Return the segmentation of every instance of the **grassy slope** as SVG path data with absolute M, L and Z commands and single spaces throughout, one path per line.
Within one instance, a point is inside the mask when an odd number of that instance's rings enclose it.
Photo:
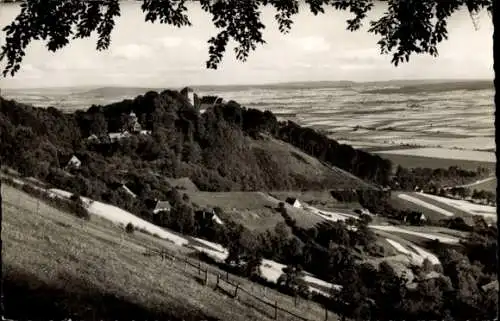
M 185 255 L 187 250 L 137 232 L 132 235 L 125 235 L 122 243 L 123 230 L 106 221 L 93 216 L 91 222 L 85 222 L 41 203 L 37 214 L 37 200 L 13 188 L 3 185 L 2 190 L 4 201 L 3 240 L 4 244 L 3 265 L 6 315 L 11 318 L 46 319 L 60 319 L 70 316 L 77 319 L 132 320 L 157 319 L 180 320 L 268 320 L 273 314 L 269 312 L 257 310 L 214 290 L 212 286 L 202 286 L 184 267 L 180 262 L 169 265 L 156 258 L 148 258 L 143 255 L 144 246 L 165 246 L 179 255 Z M 325 311 L 313 303 L 303 303 L 295 309 L 291 298 L 241 279 L 243 287 L 261 293 L 266 292 L 270 301 L 278 300 L 279 304 L 314 320 L 320 320 Z
M 199 190 L 197 186 L 192 182 L 190 178 L 186 177 L 182 177 L 184 178 L 176 178 L 178 179 L 170 178 L 165 178 L 172 186 L 180 190 L 181 191 L 197 191 Z
M 372 185 L 353 175 L 338 168 L 332 166 L 328 166 L 317 159 L 303 152 L 299 149 L 285 142 L 263 135 L 263 139 L 255 140 L 250 140 L 251 146 L 256 149 L 271 150 L 280 163 L 287 167 L 291 173 L 312 179 L 316 177 L 324 180 L 328 187 L 343 188 L 373 188 Z

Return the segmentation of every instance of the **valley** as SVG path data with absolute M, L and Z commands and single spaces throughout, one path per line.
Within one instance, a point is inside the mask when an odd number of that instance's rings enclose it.
M 493 281 L 491 252 L 494 245 L 490 239 L 496 232 L 496 203 L 492 202 L 494 176 L 488 159 L 469 166 L 430 166 L 417 162 L 412 166 L 386 159 L 385 155 L 407 156 L 390 152 L 371 152 L 341 143 L 314 129 L 278 119 L 272 112 L 243 107 L 234 101 L 212 106 L 203 112 L 182 93 L 167 90 L 160 93 L 149 91 L 135 98 L 65 114 L 54 108 L 38 108 L 1 98 L 2 158 L 2 193 L 9 230 L 5 245 L 9 280 L 13 295 L 40 295 L 24 286 L 32 277 L 63 298 L 74 292 L 83 296 L 89 306 L 98 304 L 79 282 L 90 283 L 100 295 L 110 299 L 109 309 L 103 305 L 92 310 L 100 317 L 161 317 L 195 320 L 257 320 L 271 318 L 268 314 L 242 304 L 234 311 L 230 311 L 232 299 L 205 287 L 174 268 L 163 274 L 159 263 L 140 256 L 151 246 L 185 257 L 197 257 L 215 271 L 229 271 L 248 288 L 266 289 L 287 306 L 299 296 L 307 308 L 288 307 L 309 320 L 321 320 L 327 306 L 334 319 L 347 313 L 351 286 L 361 287 L 369 300 L 382 305 L 380 293 L 388 281 L 409 296 L 407 318 L 427 309 L 418 291 L 432 285 L 443 297 L 449 294 L 433 279 L 445 281 L 464 271 L 450 269 L 456 257 L 463 257 L 471 265 L 481 261 L 481 279 L 473 278 L 477 288 Z M 65 298 L 66 305 L 55 308 L 62 315 L 89 313 L 85 307 Z M 61 285 L 62 279 L 74 280 L 74 290 Z M 490 300 L 489 293 L 474 293 L 482 300 Z M 456 282 L 451 285 L 458 290 L 468 285 Z M 17 247 L 30 254 L 20 259 Z M 23 266 L 38 266 L 31 274 Z M 23 311 L 14 309 L 12 313 L 24 318 Z M 29 234 L 30 225 L 36 226 L 34 237 Z M 176 311 L 169 316 L 167 306 Z M 66 208 L 52 209 L 60 203 Z M 472 306 L 468 313 L 478 313 Z M 103 279 L 117 274 L 108 282 Z M 127 307 L 116 313 L 119 306 Z

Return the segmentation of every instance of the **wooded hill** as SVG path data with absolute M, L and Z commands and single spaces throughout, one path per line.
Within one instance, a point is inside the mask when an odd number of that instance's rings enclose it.
M 335 188 L 347 182 L 353 188 L 359 187 L 353 177 L 329 170 L 329 166 L 336 166 L 366 180 L 379 184 L 387 184 L 392 164 L 381 158 L 336 142 L 308 128 L 303 128 L 291 122 L 279 122 L 271 112 L 245 108 L 232 101 L 224 105 L 215 106 L 202 114 L 190 105 L 185 97 L 177 92 L 168 90 L 161 93 L 149 92 L 134 99 L 103 106 L 93 106 L 86 111 L 78 111 L 72 114 L 66 114 L 54 108 L 41 109 L 1 99 L 0 120 L 2 143 L 2 161 L 26 174 L 44 179 L 63 167 L 72 155 L 77 155 L 82 162 L 82 168 L 74 175 L 107 183 L 117 180 L 120 172 L 136 173 L 143 170 L 167 177 L 189 177 L 200 189 L 209 191 L 315 189 Z M 96 144 L 89 143 L 86 138 L 93 134 L 101 138 L 109 132 L 118 132 L 127 127 L 127 117 L 131 112 L 135 113 L 143 129 L 151 131 L 151 135 L 135 135 L 119 141 Z M 324 162 L 314 164 L 293 150 L 285 158 L 277 148 L 276 139 L 289 143 Z M 316 166 L 316 176 L 306 168 L 300 168 L 300 163 L 305 167 Z M 261 134 L 267 134 L 272 140 L 263 138 Z

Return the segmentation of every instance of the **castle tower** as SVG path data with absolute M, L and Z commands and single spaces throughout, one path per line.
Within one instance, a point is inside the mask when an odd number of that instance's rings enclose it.
M 195 106 L 195 97 L 194 99 L 195 94 L 193 89 L 189 87 L 186 87 L 182 89 L 180 93 L 185 97 L 192 106 Z

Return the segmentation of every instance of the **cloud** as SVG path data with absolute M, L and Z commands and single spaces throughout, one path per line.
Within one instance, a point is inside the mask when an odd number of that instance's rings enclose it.
M 308 37 L 292 38 L 288 39 L 292 44 L 294 46 L 303 50 L 307 52 L 323 52 L 331 50 L 331 46 L 324 38 L 320 36 L 306 36 Z
M 183 39 L 179 37 L 163 37 L 159 39 L 159 43 L 165 48 L 173 48 L 178 47 L 183 43 Z
M 152 53 L 152 49 L 148 46 L 143 44 L 126 44 L 112 49 L 111 54 L 113 57 L 120 58 L 128 60 L 135 60 L 147 58 L 151 57 Z

